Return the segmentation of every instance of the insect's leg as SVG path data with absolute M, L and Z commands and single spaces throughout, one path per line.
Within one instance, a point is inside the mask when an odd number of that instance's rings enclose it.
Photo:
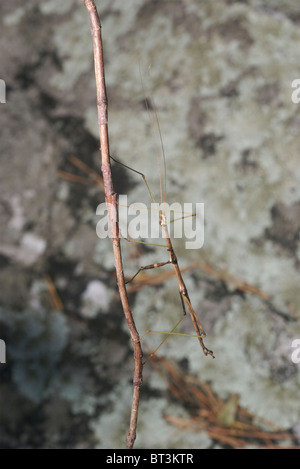
M 191 318 L 193 325 L 198 337 L 199 342 L 202 348 L 205 355 L 211 355 L 214 359 L 214 355 L 211 350 L 207 349 L 203 341 L 203 338 L 206 337 L 206 334 L 201 323 L 194 310 L 191 304 L 189 297 L 186 293 L 187 292 L 182 292 L 184 293 L 181 293 L 185 302 L 188 307 Z
M 154 197 L 147 180 L 145 176 L 142 172 L 138 171 L 131 167 L 121 162 L 110 155 L 110 158 L 116 163 L 138 174 L 142 177 L 147 188 L 151 198 L 154 203 L 156 204 Z
M 175 325 L 170 332 L 166 332 L 150 330 L 147 330 L 140 339 L 140 341 L 149 333 L 155 333 L 166 334 L 166 336 L 154 351 L 152 351 L 143 364 L 145 364 L 158 350 L 164 343 L 168 338 L 171 335 L 185 335 L 189 336 L 189 334 L 182 334 L 174 332 L 183 319 L 184 318 L 184 314 Z
M 185 302 L 184 303 L 183 295 L 181 291 L 179 291 L 181 303 L 182 305 L 183 314 L 185 317 L 186 313 Z
M 195 330 L 203 337 L 207 336 L 202 325 L 193 308 L 188 295 L 186 292 L 180 292 L 182 297 L 188 308 L 189 312 L 191 316 L 192 321 L 194 325 Z
M 168 261 L 164 262 L 156 263 L 145 266 L 140 267 L 134 276 L 129 280 L 125 282 L 127 284 L 134 280 L 141 271 L 148 270 L 164 266 L 171 263 L 169 262 L 171 261 Z

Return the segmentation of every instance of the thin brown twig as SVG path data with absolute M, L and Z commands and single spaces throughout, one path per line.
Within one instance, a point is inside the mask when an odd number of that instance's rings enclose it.
M 102 171 L 106 201 L 110 225 L 111 236 L 113 247 L 118 288 L 124 313 L 134 347 L 134 365 L 133 388 L 133 397 L 129 429 L 126 440 L 126 446 L 129 450 L 133 447 L 136 436 L 136 428 L 137 424 L 140 389 L 142 382 L 142 351 L 139 337 L 130 308 L 125 284 L 120 243 L 117 202 L 117 195 L 114 190 L 111 170 L 109 148 L 107 100 L 105 83 L 103 53 L 101 34 L 101 26 L 99 16 L 93 0 L 82 0 L 87 9 L 90 17 L 93 40 L 95 73 L 97 93 L 97 102 L 100 140 L 102 163 L 101 167 Z
M 57 177 L 64 179 L 68 181 L 89 185 L 96 184 L 95 181 L 83 176 L 75 175 L 75 174 L 60 170 L 57 170 L 56 173 Z
M 103 179 L 100 174 L 99 175 L 96 171 L 91 168 L 81 160 L 75 156 L 73 155 L 72 155 L 67 158 L 73 163 L 73 165 L 77 167 L 87 174 L 96 182 L 97 182 L 99 186 L 103 189 L 104 189 L 104 184 Z
M 64 308 L 61 300 L 58 294 L 57 290 L 53 281 L 49 274 L 45 274 L 44 277 L 47 287 L 49 293 L 52 306 L 55 309 L 62 312 Z
M 265 300 L 269 300 L 271 297 L 269 294 L 264 292 L 257 287 L 248 283 L 243 279 L 231 273 L 224 269 L 218 270 L 211 265 L 207 260 L 202 262 L 195 262 L 194 264 L 195 268 L 199 268 L 209 275 L 223 282 L 227 285 L 237 290 L 248 292 L 253 294 Z
M 61 178 L 74 182 L 77 182 L 83 184 L 91 185 L 97 183 L 103 191 L 104 187 L 103 178 L 96 171 L 91 168 L 81 160 L 75 156 L 71 154 L 68 158 L 71 163 L 78 168 L 90 177 L 86 177 L 60 170 L 56 170 L 56 175 Z

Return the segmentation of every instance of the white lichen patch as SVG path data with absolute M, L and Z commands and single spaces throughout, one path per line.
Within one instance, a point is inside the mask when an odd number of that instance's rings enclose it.
M 21 263 L 22 265 L 29 266 L 33 265 L 40 257 L 44 252 L 46 248 L 46 241 L 39 236 L 34 233 L 27 232 L 23 235 L 20 242 L 19 246 L 4 244 L 0 244 L 0 252 L 7 256 L 8 256 Z
M 24 16 L 26 12 L 26 7 L 18 7 L 20 8 L 15 8 L 14 11 L 4 16 L 2 22 L 3 20 L 3 25 L 7 26 L 9 27 L 18 25 Z
M 290 358 L 291 350 L 285 349 L 284 365 L 290 377 L 281 382 L 273 375 L 270 366 L 273 354 L 276 354 L 278 344 L 277 333 L 274 329 L 274 321 L 265 308 L 260 305 L 259 300 L 249 296 L 247 302 L 237 300 L 233 303 L 231 312 L 217 322 L 214 335 L 212 341 L 216 358 L 212 364 L 206 361 L 198 362 L 194 361 L 191 365 L 195 373 L 200 375 L 202 379 L 212 381 L 214 390 L 225 397 L 227 393 L 239 393 L 239 402 L 256 415 L 263 417 L 277 425 L 288 428 L 297 422 L 300 417 L 297 394 L 299 383 L 299 373 Z M 283 365 L 274 361 L 272 365 L 276 368 Z
M 94 262 L 101 266 L 102 268 L 110 270 L 114 269 L 114 259 L 111 251 L 112 247 L 111 239 L 107 238 L 105 239 L 99 240 L 95 245 L 93 253 L 93 256 Z
M 90 226 L 86 225 L 80 225 L 76 231 L 74 231 L 73 235 L 69 237 L 64 246 L 64 250 L 68 257 L 79 261 L 86 262 L 91 262 L 93 250 L 95 245 L 97 241 L 96 233 Z M 83 244 L 83 238 L 85 241 Z
M 107 312 L 111 297 L 111 293 L 108 289 L 106 285 L 102 282 L 98 280 L 93 280 L 89 282 L 85 290 L 82 295 L 82 305 L 80 311 L 81 315 L 87 318 L 92 318 L 96 316 L 100 312 Z
M 22 259 L 25 264 L 29 265 L 34 263 L 38 258 L 45 251 L 46 245 L 46 241 L 33 233 L 25 233 L 22 238 L 21 243 Z
M 90 47 L 90 43 L 89 24 L 86 20 L 86 16 L 82 14 L 81 9 L 76 9 L 71 15 L 69 21 L 57 26 L 53 40 L 58 52 L 58 53 L 63 60 L 63 70 L 51 77 L 51 84 L 59 90 L 71 90 L 79 77 L 89 69 L 92 62 L 92 51 Z M 90 54 L 86 52 L 90 50 Z
M 64 3 L 59 0 L 48 0 L 48 1 L 41 3 L 39 7 L 42 13 L 47 15 L 48 14 L 63 14 L 69 11 L 74 4 L 74 0 L 64 0 Z
M 187 432 L 176 432 L 172 426 L 163 418 L 163 414 L 177 416 L 186 416 L 176 405 L 168 403 L 164 398 L 156 399 L 151 398 L 146 400 L 141 400 L 140 406 L 137 438 L 135 444 L 135 448 L 166 448 L 170 447 L 175 448 L 206 448 L 210 445 L 210 440 L 206 434 L 195 434 Z M 122 382 L 114 391 L 110 399 L 109 410 L 101 414 L 99 418 L 93 420 L 90 425 L 98 442 L 99 440 L 98 448 L 124 448 L 125 444 L 125 436 L 128 429 L 125 424 L 128 419 L 130 410 L 128 403 L 131 399 L 132 391 L 131 386 Z
M 209 447 L 211 439 L 205 433 L 197 434 L 190 432 L 179 432 L 164 419 L 162 415 L 169 415 L 175 417 L 188 417 L 188 413 L 179 408 L 176 404 L 171 404 L 162 398 L 160 399 L 150 399 L 142 401 L 140 411 L 141 421 L 139 427 L 138 426 L 139 432 L 136 442 L 136 448 L 144 448 L 146 443 L 148 447 L 160 449 L 170 447 L 170 443 L 173 448 L 199 448 L 204 449 Z
M 113 411 L 105 412 L 98 418 L 90 422 L 90 427 L 93 432 L 96 439 L 98 441 L 97 448 L 114 448 L 116 449 L 125 447 L 125 437 L 127 430 L 125 423 L 130 411 L 128 404 L 132 397 L 132 391 L 130 387 L 127 383 L 122 383 L 122 385 L 118 386 L 110 396 L 109 402 L 108 404 Z
M 9 225 L 12 230 L 21 231 L 25 223 L 24 208 L 22 204 L 21 199 L 19 195 L 16 195 L 11 198 L 9 202 L 11 207 L 12 212 L 12 216 L 9 222 Z

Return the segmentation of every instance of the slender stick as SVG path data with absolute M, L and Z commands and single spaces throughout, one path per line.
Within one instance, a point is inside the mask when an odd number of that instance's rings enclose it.
M 183 309 L 185 313 L 184 301 L 187 306 L 190 314 L 191 319 L 199 341 L 205 355 L 211 355 L 214 359 L 214 355 L 212 351 L 206 348 L 204 344 L 203 339 L 206 335 L 202 325 L 197 316 L 192 306 L 185 283 L 183 279 L 176 255 L 174 250 L 172 244 L 168 231 L 167 226 L 165 215 L 161 211 L 160 216 L 160 222 L 168 249 L 169 255 L 169 262 L 172 263 L 177 278 Z
M 136 436 L 136 431 L 140 391 L 142 383 L 142 351 L 139 337 L 130 308 L 125 284 L 120 243 L 117 202 L 117 195 L 114 190 L 111 171 L 109 149 L 107 100 L 105 83 L 103 53 L 101 34 L 101 26 L 99 16 L 93 0 L 83 0 L 90 17 L 93 40 L 95 73 L 97 93 L 97 102 L 100 140 L 102 163 L 102 170 L 106 202 L 107 206 L 110 223 L 110 228 L 113 247 L 118 288 L 124 313 L 134 347 L 134 365 L 133 388 L 133 397 L 129 429 L 126 440 L 126 448 L 132 449 Z

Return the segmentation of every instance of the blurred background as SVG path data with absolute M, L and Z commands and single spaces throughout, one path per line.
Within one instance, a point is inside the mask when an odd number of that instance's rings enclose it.
M 176 239 L 174 243 L 194 307 L 207 333 L 206 345 L 215 352 L 215 360 L 203 355 L 196 338 L 173 336 L 159 349 L 159 357 L 145 365 L 136 444 L 135 448 L 197 448 L 294 447 L 300 444 L 299 366 L 293 342 L 300 337 L 299 311 L 300 251 L 299 237 L 300 223 L 300 104 L 292 103 L 292 82 L 300 77 L 300 5 L 291 0 L 201 0 L 100 0 L 96 2 L 102 23 L 109 108 L 110 154 L 146 175 L 154 195 L 159 197 L 159 180 L 152 132 L 143 98 L 147 99 L 152 114 L 156 104 L 167 159 L 167 202 L 205 203 L 205 238 L 203 249 L 186 250 L 184 240 Z M 88 14 L 82 2 L 73 0 L 13 0 L 1 3 L 1 57 L 0 78 L 6 82 L 6 103 L 0 103 L 1 164 L 0 177 L 0 339 L 6 342 L 6 364 L 0 364 L 0 447 L 5 448 L 123 448 L 130 415 L 133 363 L 132 348 L 116 290 L 111 241 L 97 239 L 97 206 L 104 201 L 101 176 L 92 44 Z M 178 288 L 170 266 L 138 276 L 135 283 L 129 283 L 130 301 L 140 336 L 149 328 L 168 332 L 182 315 Z M 166 251 L 160 248 L 124 242 L 123 247 L 125 275 L 131 277 L 140 266 L 169 259 Z M 129 202 L 151 202 L 143 181 L 135 174 L 116 164 L 112 165 L 117 193 L 129 196 Z M 160 334 L 148 334 L 142 343 L 145 355 L 160 343 Z M 153 95 L 143 92 L 139 68 L 148 86 L 148 65 Z M 194 333 L 188 317 L 181 323 L 179 332 Z

